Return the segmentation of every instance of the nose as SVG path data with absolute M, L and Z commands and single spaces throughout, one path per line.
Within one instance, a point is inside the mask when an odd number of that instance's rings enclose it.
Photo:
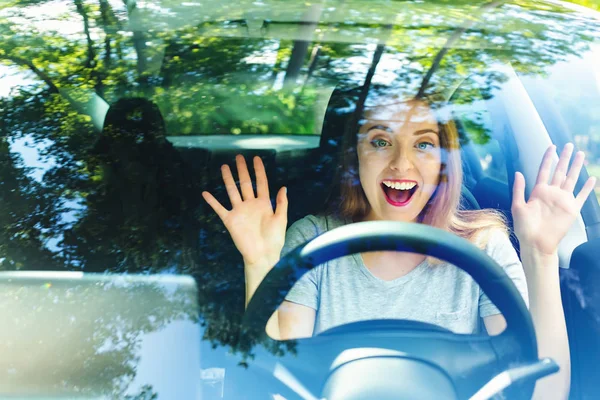
M 402 148 L 404 146 L 397 146 L 397 148 L 393 155 L 389 165 L 391 170 L 397 171 L 402 174 L 412 169 L 414 165 L 410 151 Z

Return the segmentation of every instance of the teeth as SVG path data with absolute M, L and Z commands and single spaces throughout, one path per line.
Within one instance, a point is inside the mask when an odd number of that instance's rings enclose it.
M 409 190 L 415 187 L 417 183 L 411 182 L 401 182 L 383 181 L 383 184 L 388 187 L 398 190 Z

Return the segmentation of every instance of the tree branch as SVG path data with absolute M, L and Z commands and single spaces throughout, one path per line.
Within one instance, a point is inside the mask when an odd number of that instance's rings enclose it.
M 6 55 L 2 57 L 18 65 L 27 67 L 43 81 L 49 86 L 51 92 L 55 93 L 59 93 L 58 87 L 54 84 L 52 80 L 49 76 L 39 69 L 29 60 L 20 57 L 14 56 L 10 56 Z
M 433 74 L 438 68 L 443 58 L 447 53 L 452 45 L 469 29 L 478 21 L 476 20 L 471 20 L 461 28 L 455 31 L 448 39 L 441 50 L 437 54 L 431 66 L 422 81 L 418 92 L 416 96 L 417 99 L 423 97 L 433 75 Z M 501 0 L 493 1 L 482 6 L 479 15 L 492 8 L 496 8 L 505 2 Z

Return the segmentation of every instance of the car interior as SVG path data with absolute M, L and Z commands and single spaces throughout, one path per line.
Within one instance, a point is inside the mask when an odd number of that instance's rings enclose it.
M 523 306 L 512 304 L 510 321 L 523 324 L 510 332 L 524 332 L 523 343 L 509 335 L 496 342 L 491 337 L 462 342 L 439 327 L 412 321 L 367 321 L 335 328 L 309 339 L 278 342 L 265 337 L 264 327 L 249 327 L 244 312 L 244 280 L 242 260 L 222 223 L 202 198 L 201 191 L 209 191 L 226 207 L 230 206 L 219 168 L 226 163 L 235 172 L 235 155 L 242 154 L 247 160 L 260 155 L 266 168 L 272 199 L 282 185 L 288 188 L 288 226 L 308 214 L 324 213 L 329 197 L 335 192 L 343 135 L 361 87 L 342 89 L 331 82 L 318 90 L 318 100 L 314 102 L 315 134 L 289 132 L 262 134 L 243 132 L 179 132 L 168 128 L 176 113 L 168 99 L 124 98 L 110 104 L 99 137 L 89 149 L 90 167 L 102 166 L 113 179 L 114 191 L 101 193 L 115 203 L 114 224 L 120 224 L 133 216 L 145 217 L 147 209 L 127 208 L 127 195 L 143 198 L 130 204 L 145 204 L 150 208 L 159 203 L 181 220 L 181 226 L 171 227 L 178 240 L 191 245 L 197 257 L 184 270 L 173 267 L 173 272 L 192 275 L 198 288 L 185 285 L 187 292 L 197 290 L 200 319 L 204 313 L 220 323 L 211 325 L 201 321 L 204 334 L 199 346 L 201 368 L 205 374 L 204 399 L 274 398 L 333 399 L 363 398 L 377 393 L 378 399 L 403 390 L 434 399 L 441 393 L 454 393 L 459 398 L 472 396 L 476 385 L 495 375 L 507 359 L 496 346 L 503 346 L 507 353 L 527 348 L 527 342 L 535 342 Z M 523 85 L 510 64 L 495 67 L 510 78 L 491 95 L 472 90 L 477 78 L 468 76 L 444 92 L 459 132 L 464 173 L 460 207 L 470 210 L 490 208 L 501 211 L 512 228 L 511 203 L 514 172 L 522 171 L 530 183 L 542 152 L 550 142 L 560 147 L 573 140 L 550 96 Z M 596 365 L 600 357 L 600 260 L 597 249 L 600 244 L 600 207 L 597 196 L 591 195 L 560 249 L 562 299 L 566 316 L 572 361 L 571 398 L 576 400 L 593 399 L 600 389 L 600 370 Z M 208 22 L 201 26 L 206 36 L 237 35 L 241 37 L 290 30 L 285 22 L 264 20 L 257 26 L 244 19 L 215 27 Z M 177 70 L 162 70 L 162 65 L 155 72 L 165 78 L 164 87 L 178 89 L 197 77 Z M 343 246 L 333 236 L 314 242 L 311 251 L 325 261 Z M 524 371 L 513 371 L 516 376 L 540 376 L 554 367 L 545 361 Z M 176 43 L 164 45 L 162 58 L 177 57 L 178 52 L 196 52 L 201 46 L 182 48 Z M 526 398 L 533 388 L 529 381 L 506 392 L 506 398 Z M 323 26 L 332 42 L 358 41 L 336 33 L 336 26 Z M 303 256 L 297 251 L 282 265 L 281 272 L 300 264 Z M 394 331 L 406 339 L 402 351 L 390 351 L 396 345 L 387 333 Z M 376 243 L 380 236 L 369 236 L 369 232 L 357 230 L 352 236 L 358 247 L 364 237 Z M 107 266 L 100 260 L 86 267 L 86 272 L 104 272 Z M 249 312 L 268 317 L 263 310 L 274 305 L 266 302 L 252 307 Z M 417 240 L 421 233 L 417 228 L 394 240 Z M 366 26 L 349 24 L 348 29 L 360 38 Z M 245 83 L 243 73 L 234 70 L 232 85 Z M 473 271 L 480 260 L 467 251 Z M 343 360 L 364 360 L 347 369 Z M 425 230 L 422 235 L 432 242 L 438 238 Z M 579 190 L 588 177 L 585 171 L 577 184 Z M 452 386 L 453 379 L 463 380 L 463 387 Z M 217 275 L 207 284 L 203 273 Z M 511 234 L 512 245 L 519 251 L 518 240 Z M 294 33 L 292 39 L 306 39 L 303 33 Z M 33 285 L 39 293 L 41 282 L 37 277 Z M 381 350 L 369 347 L 369 343 L 381 344 Z M 408 360 L 405 364 L 394 362 L 394 357 Z M 155 229 L 154 221 L 147 220 L 148 229 Z M 420 353 L 411 358 L 410 346 Z M 219 371 L 215 380 L 207 371 Z M 261 293 L 270 293 L 268 283 Z M 179 211 L 184 202 L 187 211 Z M 233 274 L 239 279 L 227 281 Z M 236 341 L 236 349 L 227 346 Z
M 339 148 L 342 138 L 343 126 L 349 115 L 339 103 L 349 98 L 333 90 L 323 120 L 323 128 L 317 145 L 314 137 L 311 143 L 303 138 L 302 145 L 292 149 L 277 149 L 277 136 L 267 137 L 260 148 L 220 147 L 210 145 L 211 140 L 216 140 L 219 136 L 205 138 L 207 145 L 182 141 L 177 137 L 168 137 L 168 142 L 174 147 L 181 158 L 180 171 L 187 169 L 192 170 L 195 177 L 201 177 L 201 190 L 209 190 L 226 204 L 226 196 L 220 176 L 220 165 L 227 163 L 233 168 L 235 154 L 242 154 L 248 159 L 256 155 L 263 159 L 270 179 L 271 193 L 275 193 L 281 185 L 287 186 L 290 200 L 289 224 L 306 215 L 321 212 L 334 182 Z M 455 120 L 463 143 L 462 150 L 463 168 L 465 172 L 461 205 L 467 209 L 493 208 L 502 212 L 510 222 L 511 184 L 509 177 L 513 174 L 516 163 L 512 155 L 511 132 L 487 126 L 486 129 L 491 138 L 485 147 L 469 141 L 469 111 L 458 111 Z M 578 362 L 577 354 L 600 354 L 600 347 L 595 339 L 595 333 L 600 331 L 600 323 L 595 317 L 596 310 L 590 307 L 596 298 L 587 282 L 597 281 L 600 267 L 592 255 L 595 241 L 591 240 L 577 248 L 571 260 L 571 269 L 564 269 L 563 292 L 573 356 L 573 376 L 572 397 L 576 399 L 585 388 L 594 384 L 595 374 L 588 362 L 595 357 L 584 357 Z M 219 237 L 220 246 L 216 255 L 235 254 L 235 249 L 224 230 L 213 232 L 205 232 L 207 236 Z M 202 217 L 208 220 L 215 218 L 210 208 L 200 206 Z M 486 113 L 486 102 L 482 100 L 483 109 L 477 110 L 478 117 Z M 237 391 L 231 386 L 231 380 L 227 380 L 230 393 Z M 142 120 L 140 124 L 150 123 Z M 494 123 L 488 119 L 486 123 Z
M 290 197 L 289 224 L 306 215 L 322 212 L 335 180 L 336 165 L 339 161 L 338 150 L 340 146 L 345 123 L 349 117 L 347 103 L 348 95 L 333 89 L 323 120 L 323 128 L 317 144 L 316 138 L 302 139 L 301 145 L 291 149 L 277 149 L 278 135 L 265 138 L 259 148 L 242 148 L 234 146 L 211 146 L 211 140 L 216 140 L 218 136 L 204 138 L 205 145 L 183 141 L 176 137 L 167 137 L 168 141 L 161 144 L 165 148 L 173 146 L 182 163 L 171 163 L 170 169 L 178 165 L 180 175 L 184 170 L 193 171 L 194 177 L 200 177 L 200 184 L 196 189 L 212 191 L 226 205 L 226 196 L 220 176 L 220 166 L 227 163 L 233 168 L 235 154 L 242 154 L 248 159 L 256 155 L 262 158 L 270 178 L 271 193 L 275 193 L 279 186 L 286 185 Z M 518 166 L 512 141 L 513 132 L 503 129 L 496 129 L 486 107 L 493 107 L 481 100 L 475 110 L 458 109 L 454 117 L 461 137 L 464 178 L 461 206 L 468 209 L 493 208 L 502 212 L 510 223 L 511 177 Z M 595 316 L 594 299 L 597 298 L 590 283 L 596 282 L 600 273 L 600 266 L 592 255 L 597 239 L 593 239 L 577 247 L 571 259 L 570 269 L 563 269 L 563 298 L 569 329 L 573 358 L 573 399 L 587 386 L 593 385 L 595 374 L 589 363 L 594 357 L 578 357 L 581 351 L 588 355 L 592 353 L 600 355 L 600 347 L 595 339 L 595 334 L 600 331 L 600 323 Z M 483 118 L 485 131 L 491 136 L 486 145 L 479 145 L 468 138 L 470 118 Z M 219 236 L 221 245 L 217 253 L 231 255 L 236 252 L 226 233 L 222 231 L 206 232 L 207 236 Z M 215 218 L 210 208 L 200 205 L 202 217 L 208 220 Z M 452 96 L 461 96 L 459 87 Z M 136 122 L 144 125 L 152 122 L 142 120 Z

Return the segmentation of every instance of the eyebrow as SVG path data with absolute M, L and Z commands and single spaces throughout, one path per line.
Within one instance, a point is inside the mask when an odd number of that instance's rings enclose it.
M 382 125 L 375 125 L 368 128 L 367 132 L 371 132 L 369 131 L 377 129 L 378 130 L 383 130 L 389 133 L 393 133 L 392 129 L 386 126 Z
M 425 128 L 427 129 L 423 129 L 413 132 L 414 137 L 415 136 L 422 135 L 428 133 L 433 133 L 437 135 L 439 135 L 439 134 L 436 130 L 429 128 Z M 369 128 L 368 128 L 367 132 L 368 132 L 375 129 L 382 130 L 383 130 L 389 133 L 393 133 L 392 129 L 386 126 L 382 125 L 375 125 Z
M 414 132 L 413 135 L 417 136 L 418 135 L 422 135 L 428 133 L 435 133 L 433 134 L 439 135 L 439 133 L 435 130 L 430 128 L 426 128 L 426 129 L 419 130 Z

